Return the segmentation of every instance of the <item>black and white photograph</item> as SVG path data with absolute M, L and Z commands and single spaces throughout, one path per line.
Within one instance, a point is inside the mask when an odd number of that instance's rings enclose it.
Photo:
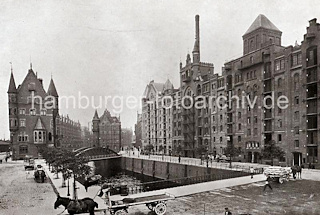
M 100 215 L 298 215 L 320 215 L 320 12 L 320 1 L 310 0 L 132 0 L 0 0 L 0 215 L 73 215 L 77 214 Z

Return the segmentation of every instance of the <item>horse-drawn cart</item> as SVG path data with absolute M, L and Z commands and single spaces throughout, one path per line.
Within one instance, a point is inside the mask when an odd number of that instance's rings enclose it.
M 292 171 L 290 167 L 289 167 L 271 166 L 264 169 L 264 174 L 268 177 L 269 177 L 273 180 L 279 182 L 281 184 L 285 181 L 289 181 L 290 176 Z
M 155 214 L 160 215 L 161 215 L 165 214 L 166 210 L 166 201 L 171 200 L 175 198 L 173 195 L 167 193 L 155 195 L 149 195 L 141 197 L 131 198 L 125 198 L 119 201 L 114 201 L 110 200 L 110 194 L 108 191 L 108 198 L 106 198 L 110 213 L 110 214 L 115 215 L 123 215 L 128 213 L 128 209 L 130 206 L 141 205 L 146 205 L 150 210 L 155 212 Z

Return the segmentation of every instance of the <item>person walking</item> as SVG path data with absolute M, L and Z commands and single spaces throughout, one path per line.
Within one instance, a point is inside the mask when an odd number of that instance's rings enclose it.
M 228 215 L 232 215 L 232 212 L 227 208 L 225 208 L 225 213 L 223 214 Z
M 250 171 L 251 179 L 253 179 L 254 172 L 254 168 L 252 167 L 250 167 Z
M 293 176 L 293 179 L 296 179 L 297 170 L 296 166 L 292 166 L 294 167 L 291 167 Z
M 272 180 L 270 176 L 267 176 L 266 183 L 264 186 L 263 192 L 264 190 L 265 192 L 266 187 L 268 187 L 272 190 L 273 190 L 270 184 L 271 180 Z
M 302 168 L 300 164 L 297 168 L 297 172 L 299 180 L 300 179 L 302 179 L 301 175 L 302 171 Z

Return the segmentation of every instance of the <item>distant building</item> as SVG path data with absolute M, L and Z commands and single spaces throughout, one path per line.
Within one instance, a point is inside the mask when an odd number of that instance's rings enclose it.
M 100 117 L 99 118 L 98 113 L 96 110 L 92 121 L 92 126 L 93 124 L 92 130 L 94 139 L 92 143 L 93 143 L 92 147 L 96 147 L 98 146 L 103 147 L 107 147 L 117 152 L 121 150 L 121 126 L 120 117 L 112 116 L 108 110 L 105 110 L 102 116 Z
M 134 130 L 135 136 L 134 134 L 135 140 L 134 147 L 139 148 L 141 149 L 142 147 L 142 114 L 137 113 L 137 123 L 135 125 L 135 132 Z
M 58 116 L 57 119 L 57 134 L 59 139 L 60 147 L 63 148 L 70 150 L 75 150 L 73 149 L 81 148 L 83 144 L 82 143 L 82 136 L 81 124 L 70 119 L 68 115 L 66 116 Z
M 227 146 L 233 146 L 242 150 L 242 160 L 249 162 L 266 162 L 262 156 L 262 148 L 271 141 L 275 141 L 277 145 L 285 151 L 285 156 L 278 160 L 284 165 L 305 164 L 312 163 L 319 167 L 319 148 L 320 136 L 318 131 L 320 127 L 319 116 L 320 110 L 318 102 L 320 93 L 319 86 L 320 77 L 319 73 L 320 51 L 320 25 L 315 18 L 310 20 L 301 45 L 282 46 L 281 39 L 282 33 L 265 15 L 259 15 L 242 37 L 243 41 L 243 56 L 226 62 L 222 70 L 222 75 L 215 74 L 213 64 L 200 62 L 200 50 L 199 15 L 195 16 L 196 32 L 194 48 L 191 55 L 187 54 L 185 66 L 180 63 L 180 85 L 177 91 L 172 86 L 170 93 L 165 93 L 165 84 L 156 83 L 152 81 L 147 85 L 142 102 L 142 147 L 152 144 L 157 153 L 161 144 L 171 147 L 181 155 L 191 157 L 199 156 L 200 150 L 206 149 L 201 153 L 224 154 Z M 268 108 L 261 106 L 266 98 L 273 97 L 275 102 L 284 95 L 289 101 L 288 108 L 282 109 L 278 107 Z M 162 99 L 165 95 L 171 96 L 175 105 L 170 109 L 165 109 Z M 237 107 L 237 102 L 243 101 L 247 96 L 252 101 L 257 96 L 256 105 L 250 107 L 246 101 L 243 106 Z M 204 101 L 206 108 L 195 108 L 195 98 L 200 99 L 200 95 Z M 227 99 L 216 100 L 215 98 L 222 96 Z M 193 98 L 193 103 L 188 102 L 187 97 Z M 187 107 L 182 107 L 182 99 Z M 271 105 L 268 100 L 265 105 Z M 238 100 L 232 96 L 238 96 Z
M 170 154 L 172 151 L 172 116 L 173 108 L 169 106 L 170 100 L 166 97 L 171 97 L 175 90 L 170 80 L 167 80 L 166 83 L 156 83 L 152 81 L 148 84 L 145 90 L 144 95 L 142 102 L 142 146 L 143 148 L 149 144 L 153 145 L 155 153 L 159 153 Z
M 92 131 L 91 131 L 89 127 L 85 126 L 82 126 L 81 129 L 81 135 L 82 143 L 82 147 L 91 147 L 93 144 L 93 140 L 94 140 Z
M 132 148 L 132 139 L 133 133 L 131 128 L 122 128 L 121 131 L 122 131 L 121 138 L 121 147 L 123 150 L 126 149 Z

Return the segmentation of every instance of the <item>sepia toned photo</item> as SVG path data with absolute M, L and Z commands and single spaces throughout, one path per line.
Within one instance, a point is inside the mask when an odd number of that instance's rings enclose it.
M 320 215 L 320 160 L 320 41 L 319 3 L 314 0 L 299 1 L 253 0 L 236 1 L 228 0 L 33 0 L 1 0 L 0 5 L 0 203 L 0 215 L 72 215 L 76 214 L 103 215 L 200 215 Z

